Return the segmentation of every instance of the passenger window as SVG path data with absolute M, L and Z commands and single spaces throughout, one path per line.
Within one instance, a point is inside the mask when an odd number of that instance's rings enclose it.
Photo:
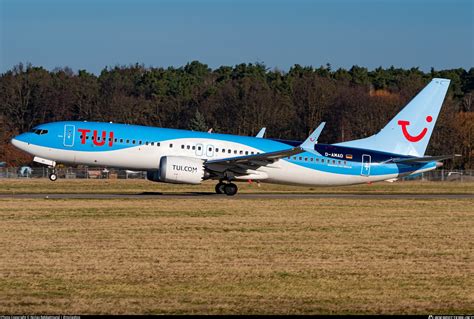
M 240 150 L 239 154 L 243 154 L 243 152 L 244 151 Z
M 127 139 L 126 142 L 127 144 L 131 141 Z
M 237 150 L 234 150 L 234 154 L 237 154 Z
M 252 150 L 251 154 L 254 155 L 254 152 Z
M 218 152 L 220 150 L 217 148 L 215 148 L 215 152 Z
M 314 159 L 311 157 L 310 160 L 312 163 Z
M 321 159 L 321 163 L 324 163 L 326 161 L 323 159 Z
M 295 156 L 292 158 L 295 160 L 298 158 Z
M 131 142 L 134 144 L 137 142 L 134 140 Z
M 302 157 L 299 157 L 300 162 L 302 159 Z
M 123 143 L 123 139 L 120 139 L 120 143 Z
M 304 161 L 308 161 L 308 158 L 306 157 L 305 156 Z
M 142 141 L 140 139 L 139 144 L 142 145 Z
M 245 155 L 248 155 L 248 151 L 245 151 Z
M 197 148 L 194 146 L 192 146 L 192 150 L 195 150 Z
M 154 142 L 149 143 L 152 145 L 150 146 L 154 146 Z
M 184 149 L 186 147 L 183 145 L 181 145 L 181 149 Z
M 335 164 L 337 162 L 334 160 L 332 160 L 332 163 Z
M 159 142 L 157 142 L 157 147 L 160 147 L 161 145 L 161 143 Z
M 228 154 L 231 154 L 231 149 L 229 149 L 228 152 Z
M 149 142 L 147 141 L 146 140 L 145 145 L 149 145 Z
M 169 147 L 172 148 L 173 146 L 172 142 L 171 144 L 170 142 Z
M 190 149 L 190 145 L 187 145 L 187 149 L 189 150 Z

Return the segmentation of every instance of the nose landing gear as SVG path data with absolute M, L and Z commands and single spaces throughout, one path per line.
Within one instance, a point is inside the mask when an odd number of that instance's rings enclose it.
M 238 188 L 236 184 L 232 183 L 226 183 L 220 182 L 216 185 L 215 190 L 217 194 L 225 194 L 229 196 L 232 196 L 236 194 L 238 190 Z
M 55 171 L 55 170 L 54 166 L 50 175 L 49 173 L 49 179 L 54 182 L 55 181 L 56 181 L 58 177 Z

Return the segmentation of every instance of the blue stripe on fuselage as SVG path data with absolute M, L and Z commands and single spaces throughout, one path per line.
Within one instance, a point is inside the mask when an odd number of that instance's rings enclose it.
M 34 133 L 25 133 L 15 138 L 16 139 L 38 145 L 57 149 L 70 150 L 93 152 L 99 152 L 124 149 L 139 146 L 138 141 L 147 142 L 162 142 L 172 140 L 188 138 L 195 138 L 212 139 L 243 144 L 254 148 L 259 149 L 263 152 L 275 151 L 288 149 L 288 145 L 270 140 L 244 136 L 239 136 L 227 134 L 222 134 L 173 129 L 121 124 L 94 122 L 72 122 L 58 122 L 39 125 L 34 129 L 43 129 L 48 130 L 48 134 L 42 135 L 38 135 Z M 92 138 L 94 130 L 97 131 L 97 135 L 102 137 L 102 132 L 106 132 L 106 138 L 109 139 L 109 133 L 113 132 L 114 139 L 124 139 L 123 143 L 114 141 L 111 147 L 107 140 L 103 146 L 94 145 Z M 75 138 L 74 147 L 64 146 L 64 125 L 75 125 Z M 82 145 L 79 131 L 84 129 L 91 130 L 88 134 L 89 138 Z M 137 144 L 131 144 L 134 139 Z M 124 143 L 127 139 L 131 143 Z

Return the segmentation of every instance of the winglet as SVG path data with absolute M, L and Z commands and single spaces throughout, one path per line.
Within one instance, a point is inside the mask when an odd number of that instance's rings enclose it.
M 263 127 L 258 133 L 256 136 L 258 138 L 263 138 L 266 130 L 266 127 Z
M 322 122 L 313 132 L 300 146 L 300 147 L 308 149 L 307 148 L 313 149 L 315 144 L 317 144 L 318 139 L 326 123 L 324 122 Z

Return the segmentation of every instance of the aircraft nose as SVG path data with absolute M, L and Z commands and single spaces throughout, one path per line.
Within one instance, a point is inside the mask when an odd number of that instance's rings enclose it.
M 11 140 L 11 144 L 17 148 L 21 150 L 24 150 L 27 143 L 25 139 L 25 134 L 21 134 L 17 136 L 12 138 Z
M 19 140 L 15 139 L 17 138 L 12 138 L 11 140 L 11 144 L 18 148 L 20 144 Z

